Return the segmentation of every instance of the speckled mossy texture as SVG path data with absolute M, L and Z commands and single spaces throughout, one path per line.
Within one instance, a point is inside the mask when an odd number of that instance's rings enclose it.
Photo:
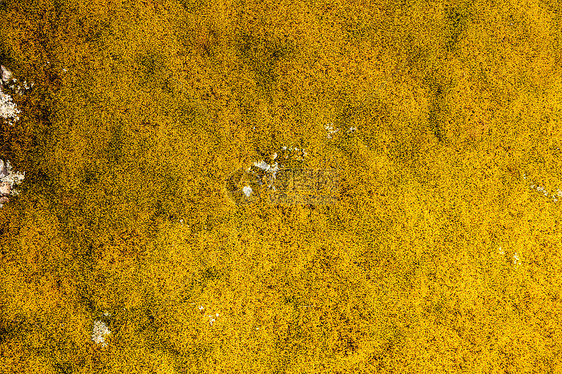
M 0 62 L 19 80 L 35 83 L 23 96 L 4 86 L 19 111 L 15 124 L 0 120 L 0 156 L 26 175 L 15 196 L 0 209 L 0 373 L 30 374 L 81 373 L 294 373 L 562 373 L 562 250 L 561 203 L 554 198 L 562 185 L 560 156 L 562 100 L 562 3 L 555 1 L 301 1 L 155 0 L 137 1 L 3 0 L 0 4 Z M 333 161 L 340 172 L 336 204 L 235 204 L 228 194 L 227 178 L 254 165 L 272 165 L 272 155 L 283 149 L 306 149 L 306 157 L 287 157 L 287 167 L 315 169 Z M 254 196 L 258 187 L 253 186 L 238 195 Z

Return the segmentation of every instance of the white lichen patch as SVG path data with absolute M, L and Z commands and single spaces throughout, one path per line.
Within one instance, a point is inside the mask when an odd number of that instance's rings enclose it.
M 212 326 L 216 321 L 220 314 L 218 313 L 213 314 L 205 315 L 205 318 L 208 318 L 209 324 Z M 202 314 L 204 312 L 206 308 L 202 305 L 198 305 L 197 308 Z M 192 305 L 194 304 L 193 302 Z
M 300 149 L 296 147 L 290 146 L 283 146 L 281 149 L 284 151 L 289 151 L 291 154 L 300 153 L 303 157 L 307 155 L 307 153 L 304 148 Z M 289 153 L 286 152 L 284 156 L 285 160 L 289 158 Z M 275 158 L 277 158 L 277 153 L 275 153 Z
M 531 182 L 528 187 L 534 190 L 535 190 L 541 194 L 545 197 L 552 199 L 554 202 L 558 202 L 558 200 L 562 195 L 562 190 L 558 189 L 555 192 L 549 193 L 549 190 L 546 188 L 537 184 Z M 525 172 L 523 175 L 523 179 L 525 180 L 529 179 L 528 178 Z
M 307 154 L 304 148 L 300 148 L 293 146 L 280 146 L 276 151 L 264 156 L 263 159 L 256 160 L 238 170 L 229 177 L 227 181 L 227 190 L 231 199 L 234 199 L 237 204 L 245 203 L 259 199 L 263 196 L 262 192 L 266 189 L 273 191 L 277 191 L 276 182 L 280 174 L 284 170 L 290 166 L 293 168 L 298 166 L 292 165 L 293 161 L 298 161 L 302 162 Z M 282 175 L 287 178 L 287 173 Z
M 220 317 L 219 316 L 219 313 L 214 314 L 216 315 L 208 315 L 210 325 L 212 326 L 216 320 L 216 318 Z
M 262 175 L 264 172 L 268 181 L 267 185 L 271 188 L 276 177 L 276 175 L 280 168 L 278 162 L 269 164 L 263 160 L 253 163 L 253 166 L 258 169 L 259 169 L 258 173 Z M 247 193 L 246 196 L 250 196 Z M 251 172 L 254 174 L 256 173 Z M 246 191 L 243 192 L 246 193 Z M 275 156 L 276 158 L 276 153 Z
M 254 166 L 261 169 L 266 172 L 275 174 L 279 169 L 278 163 L 271 164 L 271 165 L 262 160 L 263 161 L 258 162 L 254 162 Z
M 516 266 L 521 264 L 520 258 L 519 257 L 517 253 L 515 253 L 513 257 L 513 264 L 516 265 Z
M 254 162 L 254 164 L 253 165 L 261 169 L 265 170 L 269 168 L 269 165 L 262 160 L 263 161 L 258 162 Z
M 332 135 L 338 132 L 340 130 L 336 128 L 334 128 L 334 123 L 329 123 L 324 126 L 326 131 L 327 131 L 327 138 L 332 138 Z
M 544 196 L 548 196 L 548 191 L 547 193 L 546 189 L 541 186 L 539 186 L 536 188 L 538 192 L 543 193 Z
M 92 339 L 96 344 L 100 344 L 105 347 L 107 345 L 105 341 L 105 336 L 110 334 L 111 332 L 108 328 L 106 324 L 103 322 L 98 320 L 94 322 L 94 323 L 92 335 Z

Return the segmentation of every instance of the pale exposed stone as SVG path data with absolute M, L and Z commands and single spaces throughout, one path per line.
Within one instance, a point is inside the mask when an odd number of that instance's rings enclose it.
M 243 193 L 248 197 L 250 196 L 252 192 L 252 188 L 249 186 L 245 186 L 243 189 Z
M 0 69 L 1 75 L 2 83 L 6 84 L 12 77 L 12 73 L 5 67 L 2 65 L 0 65 Z
M 19 119 L 18 113 L 20 113 L 20 111 L 12 100 L 11 96 L 3 92 L 0 86 L 0 117 L 6 119 L 11 124 Z
M 0 183 L 0 195 L 5 194 L 10 194 L 11 189 L 11 185 L 8 183 Z
M 2 208 L 5 203 L 9 202 L 9 196 L 13 196 L 18 195 L 18 191 L 13 186 L 22 182 L 24 178 L 24 173 L 12 172 L 12 168 L 9 161 L 0 160 L 0 208 Z
M 94 322 L 92 337 L 93 341 L 98 344 L 102 344 L 102 346 L 106 346 L 105 340 L 105 336 L 111 333 L 107 326 L 104 322 L 98 320 Z
M 11 184 L 12 185 L 21 183 L 25 177 L 25 171 L 24 173 L 18 172 L 13 172 L 9 161 L 4 162 L 6 163 L 3 162 L 3 167 L 0 167 L 0 182 L 7 183 Z

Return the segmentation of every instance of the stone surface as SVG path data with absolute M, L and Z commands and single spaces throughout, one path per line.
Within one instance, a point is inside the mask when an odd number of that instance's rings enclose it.
M 111 333 L 107 326 L 104 322 L 98 320 L 94 322 L 94 323 L 92 335 L 92 339 L 95 343 L 100 344 L 103 346 L 106 346 L 105 340 L 105 336 Z
M 13 196 L 18 194 L 18 192 L 14 186 L 22 182 L 24 178 L 24 173 L 13 172 L 9 161 L 5 161 L 0 159 L 0 208 L 2 208 L 5 203 L 9 202 L 9 196 Z
M 11 190 L 11 185 L 8 183 L 0 183 L 0 195 L 6 194 L 10 194 Z

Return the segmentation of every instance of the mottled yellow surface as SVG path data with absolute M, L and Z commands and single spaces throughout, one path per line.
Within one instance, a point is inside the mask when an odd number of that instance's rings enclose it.
M 286 1 L 160 0 L 154 1 L 4 0 L 0 6 L 0 63 L 36 86 L 24 95 L 13 97 L 22 113 L 16 125 L 0 124 L 0 156 L 27 174 L 20 193 L 0 210 L 0 373 L 562 373 L 562 248 L 561 205 L 529 187 L 530 180 L 552 192 L 562 188 L 560 157 L 562 84 L 562 4 L 557 1 Z M 306 149 L 310 154 L 301 164 L 315 169 L 328 157 L 338 162 L 341 179 L 338 202 L 328 206 L 256 204 L 237 206 L 228 198 L 224 181 L 235 171 L 271 156 L 285 145 Z M 109 329 L 104 345 L 92 341 L 93 324 L 104 330 Z M 340 130 L 329 139 L 324 125 L 331 123 Z

